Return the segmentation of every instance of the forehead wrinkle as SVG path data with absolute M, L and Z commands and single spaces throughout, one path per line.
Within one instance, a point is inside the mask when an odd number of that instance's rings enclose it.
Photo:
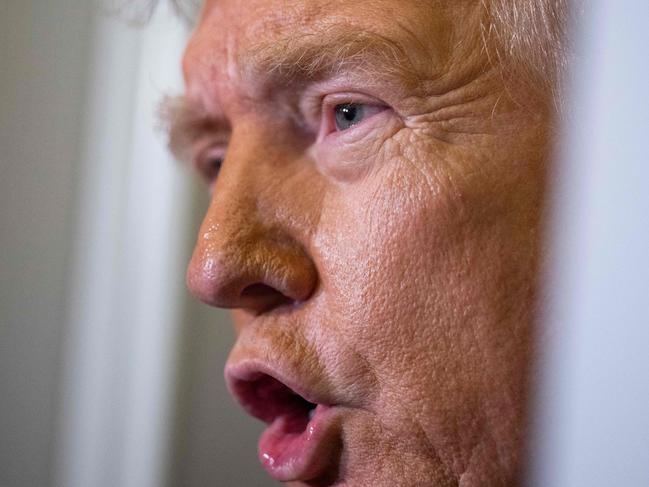
M 405 46 L 396 39 L 349 24 L 336 24 L 324 25 L 299 32 L 287 32 L 284 36 L 260 42 L 253 45 L 240 55 L 240 62 L 246 74 L 253 79 L 269 80 L 276 79 L 291 82 L 304 82 L 344 73 L 363 76 L 369 79 L 401 78 L 407 80 L 418 78 Z

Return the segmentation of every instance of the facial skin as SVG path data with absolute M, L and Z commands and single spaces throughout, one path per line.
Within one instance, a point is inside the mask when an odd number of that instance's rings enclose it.
M 194 124 L 189 150 L 206 179 L 217 175 L 210 161 L 225 156 L 217 177 L 209 182 L 212 196 L 187 274 L 191 292 L 210 305 L 231 308 L 238 335 L 225 371 L 230 387 L 236 391 L 241 369 L 256 368 L 334 408 L 335 422 L 321 465 L 299 478 L 283 478 L 291 485 L 390 486 L 517 486 L 524 449 L 526 386 L 530 358 L 540 215 L 550 118 L 545 101 L 534 97 L 490 61 L 481 26 L 485 13 L 481 1 L 349 0 L 246 0 L 208 0 L 185 55 L 186 99 L 203 118 Z M 344 122 L 344 104 L 357 110 L 355 125 L 336 127 L 335 114 Z

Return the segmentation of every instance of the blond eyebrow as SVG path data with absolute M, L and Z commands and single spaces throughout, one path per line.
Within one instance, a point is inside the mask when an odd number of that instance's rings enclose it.
M 336 24 L 301 32 L 291 32 L 287 35 L 257 44 L 241 55 L 239 61 L 246 75 L 254 79 L 278 79 L 286 83 L 311 81 L 335 75 L 343 72 L 372 81 L 384 80 L 388 78 L 403 78 L 404 81 L 419 78 L 404 46 L 395 40 L 383 35 L 346 24 Z
M 166 96 L 160 103 L 158 114 L 159 126 L 166 133 L 168 141 L 168 147 L 173 156 L 180 161 L 189 161 L 192 156 L 191 150 L 196 140 L 207 133 L 225 129 L 223 122 L 218 120 L 208 113 L 202 104 L 183 95 L 177 96 Z
M 287 36 L 257 43 L 237 56 L 244 76 L 251 80 L 274 86 L 321 80 L 344 72 L 352 78 L 362 78 L 364 88 L 381 81 L 399 79 L 402 83 L 390 84 L 393 91 L 404 90 L 409 82 L 416 82 L 419 78 L 404 46 L 398 42 L 383 35 L 345 24 L 335 24 L 321 30 L 311 30 L 299 33 L 291 32 Z M 223 122 L 215 118 L 198 102 L 182 96 L 166 97 L 160 105 L 159 119 L 168 136 L 168 145 L 171 152 L 178 160 L 188 161 L 191 157 L 191 150 L 196 140 L 207 133 L 225 129 Z

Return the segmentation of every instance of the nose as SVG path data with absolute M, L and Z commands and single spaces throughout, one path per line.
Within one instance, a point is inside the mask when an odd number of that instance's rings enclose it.
M 287 208 L 295 200 L 291 200 L 285 189 L 278 191 L 277 172 L 264 170 L 258 166 L 253 170 L 241 163 L 242 155 L 233 154 L 232 146 L 215 187 L 211 203 L 200 229 L 196 245 L 187 272 L 187 283 L 190 290 L 197 298 L 210 305 L 223 308 L 234 308 L 246 310 L 256 315 L 286 304 L 295 304 L 307 300 L 313 292 L 317 284 L 317 273 L 315 265 L 306 250 L 294 218 L 287 217 Z M 273 177 L 274 183 L 264 180 Z

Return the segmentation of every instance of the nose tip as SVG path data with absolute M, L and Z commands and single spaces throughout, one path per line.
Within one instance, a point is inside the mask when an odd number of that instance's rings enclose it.
M 293 304 L 307 300 L 313 292 L 317 283 L 317 275 L 314 264 L 299 244 L 285 236 L 280 239 L 274 232 L 238 232 L 234 235 L 226 235 L 221 232 L 216 238 L 214 234 L 205 233 L 197 244 L 187 272 L 187 283 L 190 290 L 198 299 L 214 307 L 243 309 L 258 314 L 285 304 Z

